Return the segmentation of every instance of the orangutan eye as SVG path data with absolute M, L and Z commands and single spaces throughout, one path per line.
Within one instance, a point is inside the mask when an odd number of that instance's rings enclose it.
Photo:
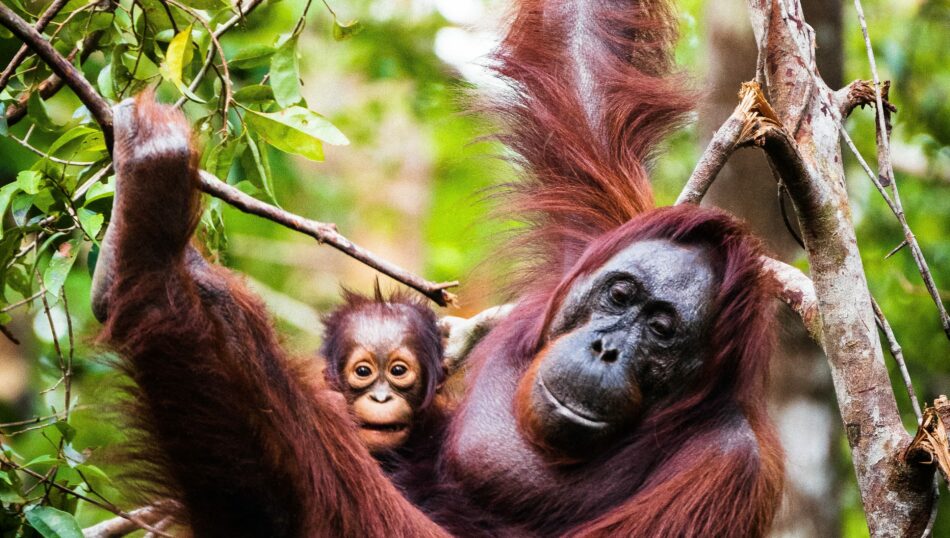
M 397 365 L 392 366 L 390 370 L 391 374 L 396 377 L 400 377 L 404 375 L 408 372 L 408 368 L 404 365 L 400 364 L 395 364 Z
M 356 367 L 355 372 L 357 376 L 365 378 L 370 376 L 372 374 L 372 370 L 368 366 L 363 365 Z
M 656 315 L 648 323 L 650 330 L 657 336 L 664 339 L 670 339 L 675 333 L 675 325 L 673 319 L 666 315 Z
M 611 303 L 615 306 L 619 306 L 624 307 L 629 305 L 632 301 L 636 292 L 636 286 L 633 282 L 626 280 L 620 280 L 611 284 L 611 285 L 608 291 L 608 296 Z

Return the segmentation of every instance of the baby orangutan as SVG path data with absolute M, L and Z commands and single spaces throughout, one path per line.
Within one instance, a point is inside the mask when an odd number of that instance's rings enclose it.
M 346 290 L 342 293 L 344 303 L 325 318 L 324 341 L 321 352 L 326 361 L 325 377 L 330 387 L 342 393 L 359 429 L 360 438 L 372 454 L 378 458 L 405 446 L 412 447 L 428 441 L 433 426 L 441 421 L 442 411 L 435 401 L 437 391 L 445 378 L 442 338 L 436 315 L 428 306 L 404 293 L 396 293 L 385 299 L 377 285 L 373 298 Z

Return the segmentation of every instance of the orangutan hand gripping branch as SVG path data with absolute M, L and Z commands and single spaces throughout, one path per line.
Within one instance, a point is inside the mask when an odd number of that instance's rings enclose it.
M 207 264 L 188 243 L 197 220 L 196 155 L 183 116 L 144 97 L 118 106 L 115 117 L 117 199 L 94 289 L 95 311 L 106 321 L 102 338 L 120 352 L 141 396 L 140 427 L 149 437 L 140 456 L 156 482 L 183 508 L 178 518 L 198 536 L 763 536 L 781 497 L 783 458 L 763 405 L 771 338 L 770 291 L 761 269 L 759 245 L 727 214 L 693 207 L 654 209 L 646 169 L 656 143 L 687 113 L 691 99 L 679 78 L 670 74 L 676 17 L 665 1 L 523 1 L 494 63 L 509 88 L 493 105 L 505 128 L 501 138 L 518 155 L 525 177 L 508 193 L 515 215 L 531 224 L 520 242 L 529 265 L 516 308 L 472 351 L 469 389 L 458 407 L 428 435 L 432 442 L 384 472 L 365 447 L 366 437 L 316 376 L 283 353 L 262 304 L 225 270 Z M 351 388 L 378 385 L 383 367 L 392 392 L 412 367 L 407 358 L 349 356 L 345 371 Z

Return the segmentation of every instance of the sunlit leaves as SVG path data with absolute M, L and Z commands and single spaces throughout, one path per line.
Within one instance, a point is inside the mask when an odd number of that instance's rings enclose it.
M 360 22 L 355 20 L 344 23 L 340 23 L 338 19 L 334 16 L 333 25 L 333 36 L 335 40 L 340 41 L 350 38 L 360 33 L 363 29 L 363 28 Z
M 349 143 L 345 135 L 324 117 L 306 108 L 295 106 L 275 113 L 264 113 L 247 109 L 245 119 L 269 144 L 285 152 L 301 155 L 315 161 L 324 160 L 323 142 L 334 145 L 345 145 Z
M 163 76 L 177 87 L 180 92 L 190 99 L 202 103 L 206 102 L 193 93 L 183 81 L 184 68 L 191 63 L 193 56 L 192 25 L 190 25 L 174 36 L 170 42 L 165 53 L 165 60 L 161 68 Z
M 78 524 L 72 514 L 47 506 L 31 506 L 25 512 L 25 516 L 30 525 L 45 538 L 83 538 L 82 532 Z
M 293 35 L 279 42 L 276 51 L 271 58 L 270 84 L 273 89 L 274 97 L 278 105 L 282 108 L 297 104 L 301 100 L 299 67 L 297 56 L 297 36 Z
M 0 467 L 0 536 L 79 536 L 79 528 L 70 514 L 77 508 L 69 489 L 121 499 L 109 480 L 110 467 L 96 468 L 93 449 L 85 443 L 89 430 L 75 421 L 78 395 L 84 395 L 83 378 L 65 372 L 88 372 L 95 366 L 83 356 L 91 327 L 87 289 L 115 195 L 115 177 L 108 168 L 111 159 L 102 131 L 68 90 L 52 98 L 34 91 L 52 72 L 32 54 L 0 92 L 0 138 L 14 133 L 24 147 L 19 152 L 14 139 L 5 140 L 13 162 L 0 186 L 0 321 L 16 335 L 32 328 L 19 317 L 28 314 L 38 343 L 28 349 L 45 392 L 35 413 L 50 417 L 25 427 L 16 440 L 38 438 L 44 442 L 16 454 L 4 444 L 5 458 L 14 465 Z M 155 0 L 96 3 L 69 1 L 45 33 L 59 52 L 69 54 L 95 32 L 100 37 L 94 50 L 75 50 L 70 59 L 111 104 L 150 88 L 165 104 L 178 101 L 195 127 L 196 142 L 202 149 L 201 166 L 246 193 L 277 205 L 276 192 L 288 161 L 273 149 L 315 160 L 324 159 L 324 144 L 348 144 L 347 137 L 303 97 L 301 78 L 302 54 L 304 24 L 297 9 L 292 18 L 278 7 L 279 20 L 242 18 L 221 40 L 222 52 L 212 40 L 212 32 L 236 14 L 231 0 L 195 0 L 178 4 Z M 228 246 L 223 202 L 209 203 L 197 236 L 212 256 L 224 255 Z M 361 29 L 358 23 L 334 23 L 332 34 L 337 40 L 351 37 Z M 5 110 L 26 103 L 26 116 L 20 125 L 6 125 Z M 62 405 L 66 379 L 76 379 L 69 406 Z M 35 475 L 50 472 L 58 487 L 41 486 Z M 34 25 L 43 1 L 22 13 Z M 321 34 L 327 38 L 331 28 L 321 27 Z M 4 42 L 12 52 L 19 43 Z
M 44 285 L 51 300 L 55 300 L 61 289 L 78 254 L 78 246 L 76 240 L 60 243 L 59 247 L 55 252 L 46 269 L 43 276 Z

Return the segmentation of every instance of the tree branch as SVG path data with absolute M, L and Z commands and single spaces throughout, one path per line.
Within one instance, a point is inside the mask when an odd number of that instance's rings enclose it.
M 111 109 L 106 101 L 100 97 L 94 88 L 70 62 L 56 51 L 34 28 L 4 5 L 0 3 L 0 23 L 37 53 L 56 75 L 66 81 L 102 128 L 109 147 L 111 147 L 112 135 L 112 118 Z
M 224 201 L 245 212 L 259 216 L 310 236 L 337 249 L 369 266 L 418 291 L 441 306 L 453 305 L 456 297 L 446 289 L 459 285 L 457 281 L 437 283 L 423 279 L 353 243 L 337 232 L 334 225 L 313 221 L 288 212 L 250 197 L 205 171 L 201 171 L 199 185 L 201 190 Z M 91 85 L 77 69 L 57 52 L 52 46 L 25 21 L 4 5 L 0 4 L 0 22 L 35 51 L 74 92 L 88 109 L 102 130 L 110 148 L 112 137 L 112 111 L 110 105 L 93 89 Z M 245 4 L 253 7 L 261 2 L 252 2 Z
M 159 524 L 168 516 L 161 505 L 150 505 L 133 510 L 127 514 L 132 518 L 119 516 L 101 522 L 91 527 L 82 530 L 84 538 L 120 538 L 142 529 L 141 522 L 159 530 Z
M 828 356 L 841 415 L 846 430 L 870 531 L 873 536 L 918 536 L 927 524 L 933 499 L 930 470 L 906 464 L 901 454 L 911 439 L 902 424 L 884 358 L 851 217 L 840 150 L 841 110 L 834 103 L 834 94 L 821 79 L 814 64 L 814 33 L 804 20 L 798 0 L 749 0 L 752 23 L 760 52 L 766 55 L 766 72 L 772 101 L 781 125 L 762 124 L 754 143 L 762 146 L 780 174 L 797 209 L 818 302 L 825 351 Z
M 201 190 L 228 203 L 243 212 L 262 217 L 309 236 L 338 250 L 357 260 L 418 291 L 441 306 L 454 303 L 455 297 L 447 289 L 458 285 L 457 281 L 441 283 L 434 283 L 421 278 L 351 242 L 338 232 L 334 224 L 318 222 L 294 214 L 256 199 L 218 179 L 214 175 L 201 170 L 199 186 Z
M 0 75 L 0 90 L 6 87 L 16 70 L 26 58 L 30 48 L 24 44 L 17 51 L 6 67 Z M 35 30 L 39 33 L 43 32 L 50 22 L 62 9 L 67 4 L 69 0 L 54 0 L 47 8 L 37 21 L 35 25 Z
M 779 122 L 774 113 L 762 94 L 758 82 L 747 82 L 742 84 L 739 93 L 740 102 L 730 116 L 716 132 L 675 203 L 677 205 L 684 203 L 699 204 L 720 171 L 734 151 L 744 144 L 756 126 L 756 120 Z

